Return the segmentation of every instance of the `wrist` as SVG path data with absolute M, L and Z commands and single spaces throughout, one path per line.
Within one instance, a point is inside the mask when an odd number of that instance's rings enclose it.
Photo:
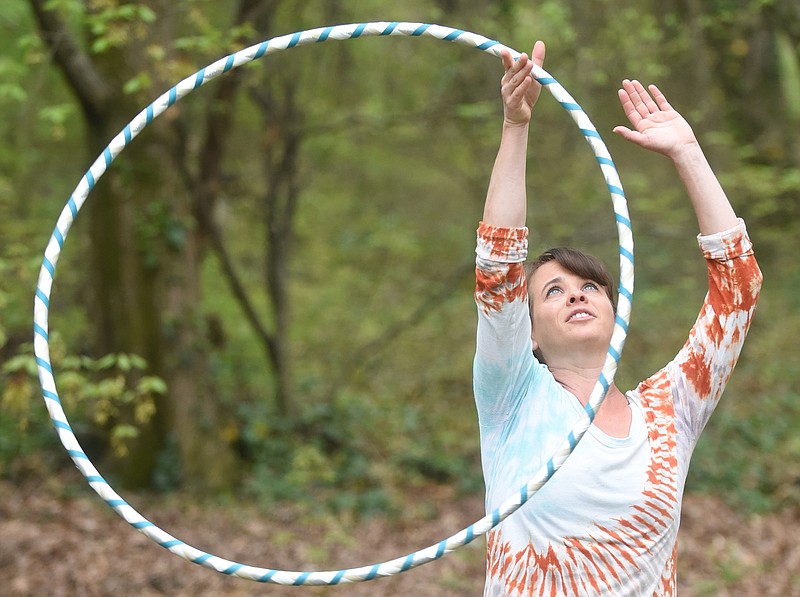
M 527 132 L 530 122 L 529 120 L 519 121 L 515 121 L 504 118 L 503 123 L 503 130 L 522 131 Z
M 684 143 L 674 149 L 668 155 L 675 165 L 678 166 L 690 164 L 699 160 L 704 161 L 705 157 L 702 149 L 696 139 L 690 142 Z

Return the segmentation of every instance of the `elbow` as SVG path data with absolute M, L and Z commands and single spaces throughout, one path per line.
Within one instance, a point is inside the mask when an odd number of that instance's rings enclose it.
M 747 308 L 756 304 L 758 300 L 763 282 L 763 274 L 754 256 L 750 254 L 740 261 L 735 269 L 733 279 L 734 287 L 738 289 L 739 300 L 742 302 L 742 307 Z
M 752 273 L 749 282 L 749 291 L 753 299 L 755 303 L 758 299 L 763 283 L 763 273 L 754 258 L 752 264 Z

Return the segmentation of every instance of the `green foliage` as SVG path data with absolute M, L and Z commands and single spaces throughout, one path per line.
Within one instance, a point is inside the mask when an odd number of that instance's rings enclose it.
M 20 84 L 20 80 L 25 70 L 24 66 L 12 59 L 7 57 L 2 57 L 0 60 L 0 86 L 0 102 L 18 105 L 27 98 L 27 93 L 23 85 Z
M 722 408 L 714 417 L 711 428 L 698 446 L 693 462 L 688 486 L 691 490 L 718 493 L 723 492 L 729 501 L 743 511 L 761 513 L 787 507 L 796 507 L 800 502 L 800 441 L 796 432 L 800 427 L 800 395 L 795 392 L 778 395 L 762 392 L 758 395 L 759 407 L 755 410 L 739 403 L 731 408 Z
M 371 471 L 368 458 L 358 449 L 359 437 L 357 433 L 360 421 L 337 409 L 310 409 L 295 420 L 281 420 L 261 412 L 253 418 L 253 411 L 248 409 L 248 417 L 255 423 L 245 428 L 244 440 L 249 450 L 253 450 L 253 466 L 246 485 L 247 491 L 266 504 L 276 500 L 290 500 L 308 507 L 343 507 L 343 495 L 355 509 L 362 510 L 375 500 L 385 506 L 386 498 Z
M 795 290 L 800 282 L 800 271 L 794 263 L 794 256 L 780 250 L 780 255 L 760 260 L 765 280 L 753 327 L 729 388 L 697 447 L 688 483 L 690 489 L 721 493 L 732 503 L 747 512 L 760 512 L 788 507 L 797 507 L 800 503 L 800 441 L 797 436 L 800 425 L 800 362 L 796 357 L 796 338 L 793 330 L 800 329 L 800 301 Z M 770 257 L 770 240 L 783 248 L 783 236 L 773 238 L 767 233 L 763 241 L 765 257 Z
M 265 505 L 277 500 L 288 500 L 309 510 L 318 512 L 331 511 L 367 515 L 377 512 L 391 512 L 404 506 L 404 491 L 410 486 L 434 483 L 453 484 L 465 491 L 472 491 L 481 486 L 477 452 L 464 450 L 463 440 L 459 445 L 448 445 L 447 433 L 436 427 L 447 422 L 438 416 L 423 412 L 421 408 L 393 398 L 385 401 L 364 396 L 342 395 L 332 403 L 309 406 L 297 417 L 290 420 L 277 418 L 252 405 L 243 411 L 249 423 L 244 430 L 243 447 L 252 460 L 244 489 Z
M 142 4 L 132 3 L 100 2 L 95 9 L 86 15 L 86 23 L 94 38 L 91 48 L 94 53 L 102 53 L 128 44 L 132 36 L 142 35 L 147 25 L 152 24 L 157 18 L 156 13 L 150 8 Z
M 154 270 L 161 266 L 162 255 L 159 249 L 165 246 L 172 252 L 177 252 L 184 248 L 187 241 L 187 234 L 186 227 L 170 210 L 168 204 L 162 201 L 150 201 L 136 218 L 138 249 L 144 266 L 149 269 Z
M 127 455 L 129 442 L 138 436 L 139 426 L 147 424 L 155 413 L 155 399 L 168 391 L 162 379 L 145 373 L 148 363 L 134 354 L 111 354 L 95 359 L 85 356 L 70 356 L 65 354 L 65 346 L 57 334 L 51 337 L 50 345 L 61 401 L 78 436 L 82 429 L 95 436 L 100 435 L 103 443 L 107 443 L 116 455 L 121 457 Z M 40 415 L 45 410 L 40 401 L 37 380 L 38 369 L 30 345 L 23 345 L 19 354 L 8 359 L 0 371 L 0 419 L 7 434 L 5 450 L 0 450 L 0 470 L 8 466 L 12 458 L 28 455 L 24 447 L 21 453 L 12 445 L 17 442 L 32 449 L 45 445 L 40 436 L 45 419 Z
M 267 328 L 275 324 L 265 285 L 263 154 L 285 123 L 262 120 L 251 96 L 268 88 L 279 99 L 291 80 L 304 132 L 297 182 L 300 195 L 289 258 L 289 349 L 295 416 L 275 416 L 273 372 L 210 252 L 202 255 L 202 311 L 220 322 L 220 339 L 210 351 L 210 379 L 218 399 L 237 416 L 239 447 L 248 464 L 242 483 L 249 495 L 265 502 L 291 498 L 312 507 L 367 512 L 401 507 L 405 486 L 428 483 L 456 484 L 466 492 L 481 487 L 477 431 L 470 381 L 475 320 L 471 294 L 474 233 L 499 135 L 498 63 L 483 54 L 435 41 L 392 39 L 335 42 L 288 51 L 242 70 L 246 90 L 237 100 L 216 216 L 228 249 Z M 91 13 L 77 0 L 52 0 L 46 5 L 57 10 L 103 60 L 118 61 L 126 101 L 150 101 L 154 92 L 249 41 L 322 24 L 380 19 L 437 22 L 474 30 L 526 51 L 536 37 L 548 41 L 547 67 L 592 116 L 615 157 L 629 198 L 636 237 L 637 281 L 633 321 L 618 380 L 626 389 L 662 365 L 678 351 L 703 296 L 703 271 L 692 237 L 695 229 L 689 204 L 668 163 L 629 147 L 606 132 L 622 118 L 614 91 L 624 76 L 657 81 L 679 109 L 691 111 L 710 159 L 754 238 L 766 281 L 762 304 L 733 382 L 696 450 L 689 488 L 720 493 L 750 511 L 798 503 L 797 366 L 790 330 L 798 328 L 800 270 L 788 245 L 800 232 L 800 170 L 796 137 L 797 23 L 786 20 L 776 32 L 767 15 L 779 3 L 741 0 L 691 4 L 703 14 L 689 15 L 686 3 L 515 1 L 477 3 L 417 1 L 403 3 L 279 2 L 268 32 L 250 23 L 232 25 L 234 3 L 188 0 L 169 5 L 182 16 L 169 37 L 159 36 L 164 14 L 142 3 L 98 2 Z M 5 362 L 0 380 L 0 464 L 6 472 L 26 456 L 56 453 L 55 436 L 39 401 L 30 349 L 30 305 L 43 247 L 56 215 L 87 160 L 79 108 L 37 34 L 25 2 L 5 3 L 0 49 L 0 262 L 0 351 Z M 86 289 L 93 274 L 85 258 L 87 231 L 79 221 L 60 267 L 53 307 L 59 388 L 72 424 L 103 433 L 103 441 L 122 450 L 167 388 L 146 374 L 142 360 L 122 353 L 96 359 L 82 357 L 94 331 Z M 532 246 L 573 243 L 615 261 L 616 236 L 601 175 L 568 115 L 545 95 L 538 107 L 529 168 Z M 146 197 L 129 208 L 142 266 L 154 273 L 195 240 L 196 223 L 176 216 L 182 198 L 142 192 L 132 174 L 128 195 Z M 186 171 L 203 167 L 191 162 L 206 139 L 202 123 L 213 92 L 203 89 L 172 110 L 188 148 Z M 180 454 L 175 436 L 159 457 L 157 487 L 169 490 L 180 476 Z M 126 48 L 137 60 L 123 64 Z
M 193 25 L 192 29 L 196 33 L 177 38 L 174 43 L 174 47 L 193 56 L 210 57 L 216 57 L 222 54 L 240 49 L 241 40 L 252 38 L 256 33 L 252 24 L 248 23 L 221 29 L 214 23 L 208 11 L 196 6 L 187 11 L 187 19 Z

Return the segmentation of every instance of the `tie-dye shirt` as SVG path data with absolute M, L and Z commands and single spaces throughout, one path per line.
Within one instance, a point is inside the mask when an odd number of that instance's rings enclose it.
M 532 499 L 488 535 L 485 596 L 572 595 L 643 596 L 671 596 L 676 594 L 676 544 L 682 496 L 691 453 L 732 372 L 753 315 L 762 280 L 743 221 L 734 228 L 718 234 L 697 237 L 708 266 L 709 291 L 685 346 L 669 364 L 626 394 L 633 415 L 628 437 L 610 437 L 593 425 L 558 472 Z M 529 310 L 523 266 L 527 251 L 527 228 L 495 228 L 482 223 L 478 231 L 476 299 L 479 313 L 473 387 L 479 416 L 487 512 L 493 511 L 533 478 L 564 440 L 583 410 L 577 398 L 562 387 L 532 354 Z

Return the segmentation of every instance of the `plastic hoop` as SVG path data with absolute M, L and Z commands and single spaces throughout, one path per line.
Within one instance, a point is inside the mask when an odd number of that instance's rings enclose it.
M 113 138 L 82 178 L 62 210 L 45 251 L 34 300 L 34 348 L 43 398 L 62 445 L 94 491 L 123 519 L 154 542 L 186 560 L 225 574 L 260 582 L 287 585 L 331 585 L 366 581 L 403 572 L 438 559 L 484 535 L 527 502 L 559 469 L 588 429 L 615 375 L 627 332 L 632 305 L 633 285 L 633 236 L 625 198 L 616 168 L 603 141 L 583 110 L 557 81 L 544 70 L 534 65 L 533 75 L 568 112 L 589 144 L 601 169 L 612 200 L 619 235 L 620 280 L 616 322 L 602 372 L 580 419 L 557 451 L 531 481 L 493 512 L 454 535 L 424 549 L 386 562 L 336 571 L 287 571 L 255 567 L 227 560 L 195 548 L 172 536 L 143 517 L 117 494 L 99 473 L 84 452 L 74 434 L 60 403 L 49 352 L 49 301 L 57 263 L 68 233 L 79 211 L 98 180 L 119 154 L 144 128 L 175 103 L 200 86 L 235 68 L 275 52 L 306 44 L 371 36 L 424 36 L 465 45 L 498 57 L 505 47 L 516 58 L 520 53 L 495 41 L 474 33 L 438 25 L 403 22 L 372 22 L 317 28 L 273 38 L 222 58 L 184 79 L 145 108 Z

